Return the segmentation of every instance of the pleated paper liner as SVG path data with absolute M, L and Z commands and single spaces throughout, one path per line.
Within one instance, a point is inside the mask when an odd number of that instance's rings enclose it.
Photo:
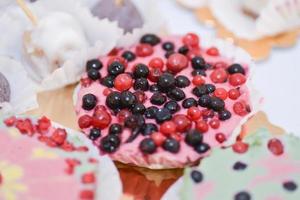
M 118 168 L 122 179 L 124 194 L 124 200 L 140 200 L 144 199 L 151 200 L 156 200 L 160 199 L 166 190 L 182 175 L 182 169 L 166 170 L 151 170 L 143 168 L 135 167 L 117 163 Z M 72 102 L 72 96 L 75 85 L 72 85 L 58 90 L 43 92 L 38 94 L 38 100 L 40 108 L 34 110 L 27 113 L 40 116 L 45 115 L 49 117 L 52 120 L 70 128 L 76 129 L 78 130 L 75 114 Z M 278 134 L 284 133 L 283 129 L 270 123 L 267 118 L 266 114 L 262 112 L 259 112 L 246 122 L 243 126 L 241 135 L 243 136 L 248 133 L 252 133 L 262 127 L 266 128 L 271 132 Z
M 247 51 L 256 61 L 267 59 L 270 54 L 272 49 L 277 47 L 284 48 L 290 47 L 296 44 L 298 36 L 300 35 L 300 28 L 295 29 L 295 30 L 283 33 L 282 34 L 257 40 L 248 40 L 240 38 L 236 36 L 222 25 L 218 21 L 213 15 L 208 7 L 203 7 L 195 10 L 195 14 L 200 22 L 215 28 L 217 33 L 217 36 L 229 41 L 241 47 Z

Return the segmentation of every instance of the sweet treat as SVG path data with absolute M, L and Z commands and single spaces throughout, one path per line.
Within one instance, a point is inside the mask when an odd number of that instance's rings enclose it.
M 87 60 L 100 55 L 105 55 L 115 47 L 122 34 L 122 30 L 117 25 L 106 20 L 100 20 L 94 17 L 86 6 L 84 6 L 77 1 L 67 0 L 68 1 L 50 0 L 30 3 L 28 1 L 25 14 L 17 5 L 12 5 L 6 8 L 4 12 L 0 14 L 0 24 L 2 28 L 6 30 L 5 33 L 1 33 L 0 46 L 0 51 L 1 55 L 9 56 L 19 61 L 24 65 L 30 76 L 37 84 L 41 86 L 41 90 L 46 90 L 55 89 L 78 81 L 84 70 L 82 66 Z
M 22 113 L 29 110 L 33 109 L 37 107 L 36 87 L 33 82 L 31 81 L 23 67 L 20 63 L 8 57 L 0 56 L 0 116 L 12 113 Z
M 86 67 L 87 72 L 82 77 L 76 105 L 76 112 L 78 116 L 78 124 L 85 134 L 90 137 L 103 153 L 107 153 L 115 160 L 140 166 L 152 168 L 175 168 L 193 164 L 208 154 L 211 148 L 215 148 L 234 141 L 240 130 L 240 125 L 256 110 L 250 100 L 255 94 L 250 97 L 250 89 L 246 84 L 249 77 L 249 69 L 252 64 L 250 57 L 242 50 L 221 41 L 211 43 L 204 40 L 199 43 L 199 37 L 192 33 L 181 36 L 159 37 L 153 34 L 146 34 L 141 38 L 139 43 L 127 49 L 119 49 L 109 56 L 91 60 L 87 62 Z M 95 138 L 91 136 L 95 131 L 101 132 L 101 136 Z
M 197 199 L 223 199 L 246 200 L 256 199 L 269 200 L 298 199 L 300 195 L 299 185 L 300 163 L 300 159 L 299 152 L 300 142 L 299 138 L 292 135 L 288 135 L 274 136 L 262 128 L 258 133 L 247 136 L 244 141 L 239 141 L 232 146 L 226 149 L 214 149 L 211 156 L 203 160 L 197 168 L 189 169 L 185 169 L 184 177 L 173 186 L 164 197 L 163 200 L 174 199 L 172 200 L 186 199 L 190 200 Z M 219 165 L 222 169 L 218 169 Z
M 27 118 L 11 117 L 1 122 L 0 133 L 1 156 L 0 159 L 0 199 L 55 199 L 59 200 L 68 199 L 108 199 L 119 200 L 121 193 L 121 187 L 118 173 L 110 159 L 100 157 L 86 138 L 73 131 L 54 124 L 45 117 L 35 120 Z

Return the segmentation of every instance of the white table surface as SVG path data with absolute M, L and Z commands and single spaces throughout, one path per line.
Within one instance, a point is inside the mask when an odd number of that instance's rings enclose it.
M 261 109 L 266 112 L 271 122 L 285 129 L 286 131 L 291 132 L 300 136 L 300 40 L 297 45 L 291 48 L 281 49 L 273 49 L 271 56 L 266 60 L 258 63 L 254 70 L 253 81 L 255 87 L 261 94 L 264 98 L 264 102 Z M 175 0 L 160 0 L 159 5 L 167 24 L 167 28 L 170 33 L 179 34 L 184 34 L 187 32 L 194 32 L 199 34 L 204 37 L 214 37 L 215 35 L 214 30 L 198 23 L 193 14 L 193 13 L 176 4 Z

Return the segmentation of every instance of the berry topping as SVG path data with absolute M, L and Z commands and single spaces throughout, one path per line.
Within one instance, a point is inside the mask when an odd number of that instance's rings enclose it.
M 178 49 L 178 53 L 185 55 L 189 52 L 189 50 L 188 46 L 185 45 L 183 46 Z
M 101 84 L 109 88 L 115 87 L 114 86 L 114 81 L 115 77 L 113 76 L 108 76 L 104 77 L 101 81 Z
M 101 138 L 101 133 L 100 129 L 96 128 L 92 128 L 89 133 L 89 138 L 92 140 L 97 140 L 100 136 Z
M 177 73 L 181 71 L 187 67 L 188 65 L 188 61 L 187 57 L 184 56 L 184 55 L 177 53 L 172 54 L 168 59 L 167 62 L 167 66 L 168 70 L 169 70 L 174 73 Z
M 91 110 L 96 106 L 97 102 L 97 97 L 95 95 L 91 94 L 87 94 L 83 96 L 82 101 L 82 108 L 85 110 Z
M 136 105 L 135 103 L 131 109 L 132 114 L 139 114 L 143 115 L 145 113 L 146 109 L 146 108 L 143 104 L 139 103 L 136 103 Z
M 249 193 L 245 191 L 243 191 L 238 193 L 234 196 L 234 200 L 251 200 L 251 197 Z
M 183 90 L 179 88 L 175 88 L 173 89 L 167 93 L 167 96 L 171 99 L 176 101 L 180 101 L 184 99 L 185 99 L 186 96 Z
M 110 127 L 109 128 L 109 134 L 111 134 L 116 135 L 121 134 L 123 129 L 121 124 L 115 123 L 113 125 L 112 123 Z
M 199 183 L 202 182 L 203 178 L 203 175 L 200 171 L 194 170 L 191 172 L 191 177 L 195 183 Z
M 217 48 L 213 47 L 209 48 L 206 52 L 208 55 L 213 56 L 218 56 L 219 54 L 219 50 Z
M 198 154 L 203 154 L 210 150 L 210 146 L 209 145 L 205 143 L 202 143 L 198 145 L 194 148 L 196 152 L 200 153 Z
M 180 149 L 180 143 L 176 140 L 172 138 L 169 138 L 165 140 L 162 147 L 167 151 L 171 152 L 172 153 L 178 153 Z
M 158 68 L 162 70 L 163 70 L 164 64 L 163 60 L 160 58 L 156 57 L 156 58 L 151 59 L 149 63 L 149 67 L 154 68 Z
M 220 127 L 220 121 L 217 119 L 212 119 L 209 123 L 209 125 L 212 127 L 210 128 L 217 129 Z
M 203 140 L 203 135 L 198 131 L 196 130 L 192 130 L 188 132 L 185 137 L 185 142 L 189 145 L 193 147 L 195 147 L 201 144 Z
M 213 81 L 211 82 L 218 83 L 223 83 L 227 81 L 228 75 L 225 69 L 221 68 L 217 69 L 216 69 L 211 73 L 210 78 Z
M 90 69 L 87 73 L 89 78 L 92 80 L 94 80 L 94 81 L 99 79 L 101 76 L 98 70 L 94 69 Z
M 244 163 L 239 161 L 237 162 L 233 165 L 233 169 L 238 171 L 243 170 L 247 168 L 247 165 Z
M 136 78 L 134 85 L 134 89 L 137 90 L 147 91 L 149 88 L 149 84 L 147 79 L 145 78 L 138 78 L 137 80 Z
M 136 57 L 134 53 L 130 51 L 125 51 L 124 53 L 123 51 L 122 57 L 128 61 L 129 62 L 135 60 Z
M 161 108 L 160 110 L 159 108 L 155 114 L 155 118 L 157 123 L 161 123 L 165 121 L 167 121 L 171 119 L 172 119 L 172 115 L 170 111 L 166 108 Z
M 211 97 L 208 95 L 204 95 L 200 97 L 198 103 L 201 107 L 208 107 L 210 105 L 211 101 Z
M 148 76 L 148 79 L 153 82 L 157 82 L 159 78 L 162 74 L 162 72 L 160 68 L 151 68 Z
M 233 100 L 234 100 L 238 99 L 240 95 L 240 91 L 237 89 L 230 89 L 228 93 L 228 97 Z
M 100 60 L 96 59 L 92 59 L 92 60 L 87 61 L 86 66 L 86 71 L 90 71 L 88 70 L 93 69 L 99 71 L 103 66 L 102 62 Z
M 157 84 L 154 84 L 150 86 L 150 92 L 159 92 L 159 88 Z
M 158 107 L 152 106 L 148 108 L 147 108 L 144 114 L 146 118 L 150 119 L 154 119 L 158 110 L 160 109 L 156 108 Z
M 175 79 L 173 75 L 169 73 L 165 73 L 159 77 L 157 83 L 158 87 L 163 90 L 166 91 L 170 90 L 169 89 L 174 87 L 175 85 Z
M 231 112 L 227 110 L 223 110 L 219 112 L 219 118 L 222 122 L 223 121 L 227 120 L 231 118 Z
M 271 139 L 268 143 L 268 148 L 272 153 L 273 154 L 276 156 L 282 155 L 284 152 L 284 147 L 280 140 L 275 138 L 273 139 Z
M 194 121 L 198 120 L 199 118 L 200 120 L 201 114 L 202 116 L 200 109 L 197 107 L 190 107 L 187 112 L 187 114 L 189 118 L 190 119 Z
M 121 104 L 123 108 L 131 108 L 137 101 L 136 97 L 132 92 L 128 91 L 125 91 L 121 93 Z
M 193 47 L 198 47 L 199 43 L 199 38 L 196 34 L 192 33 L 190 33 L 186 34 L 183 38 L 182 41 L 185 45 Z
M 243 74 L 239 73 L 234 73 L 236 74 L 231 75 L 229 79 L 229 83 L 233 86 L 239 86 L 245 83 L 246 82 L 246 78 Z
M 219 141 L 217 142 L 222 143 L 226 141 L 226 136 L 222 133 L 217 133 L 215 136 L 216 141 Z
M 157 147 L 153 139 L 150 138 L 146 138 L 142 140 L 139 146 L 139 150 L 140 149 L 142 153 L 147 154 L 152 154 L 156 151 Z
M 168 136 L 175 132 L 176 130 L 176 124 L 172 121 L 167 121 L 163 123 L 162 123 L 160 127 L 160 132 L 167 136 Z
M 156 125 L 152 123 L 149 123 L 145 124 L 142 128 L 142 135 L 147 136 L 145 135 L 150 135 L 154 132 L 158 131 L 158 129 Z
M 134 71 L 133 73 L 135 78 L 140 78 L 144 77 L 145 78 L 147 77 L 149 73 L 149 69 L 146 65 L 142 64 L 137 64 L 135 67 Z
M 188 116 L 181 114 L 179 114 L 174 116 L 173 121 L 176 125 L 176 130 L 179 132 L 185 132 L 191 128 L 192 124 L 191 120 L 186 117 Z
M 120 142 L 120 138 L 116 135 L 109 135 L 105 136 L 105 137 L 101 139 L 100 145 L 100 149 L 105 152 L 110 153 L 112 153 L 116 151 L 119 146 L 121 141 Z
M 132 115 L 130 116 L 125 119 L 125 124 L 124 122 L 125 127 L 126 127 L 131 129 L 140 128 L 145 124 L 145 122 L 144 118 L 140 115 Z
M 157 105 L 162 105 L 166 102 L 167 98 L 166 96 L 158 92 L 156 93 L 155 93 L 151 96 L 150 101 L 152 104 Z
M 245 71 L 243 67 L 239 64 L 234 64 L 230 65 L 227 69 L 228 73 L 231 74 L 238 73 L 245 74 Z
M 146 34 L 143 36 L 142 37 L 140 41 L 140 43 L 149 44 L 153 46 L 157 45 L 161 41 L 159 37 L 154 34 Z
M 124 65 L 122 63 L 118 62 L 112 62 L 108 67 L 108 73 L 113 76 L 116 76 L 120 74 L 124 73 L 125 69 Z
M 197 106 L 198 104 L 196 99 L 192 98 L 189 98 L 185 99 L 182 103 L 183 108 L 189 108 L 193 106 Z
M 155 133 L 152 133 L 151 137 L 154 141 L 157 146 L 161 146 L 164 142 L 166 139 L 166 138 L 162 133 L 158 132 L 153 132 Z
M 107 96 L 106 100 L 106 104 L 109 108 L 113 110 L 117 109 L 121 107 L 121 93 L 117 92 L 112 92 Z
M 200 75 L 206 77 L 207 75 L 205 71 L 206 70 L 198 69 L 197 70 L 193 70 L 192 72 L 192 76 L 195 76 Z
M 173 43 L 171 42 L 166 42 L 162 44 L 162 48 L 166 51 L 173 51 L 175 47 Z
M 81 129 L 87 128 L 91 126 L 92 119 L 93 118 L 88 115 L 84 115 L 82 116 L 78 119 L 78 124 Z
M 179 105 L 176 101 L 172 100 L 170 101 L 169 101 L 163 106 L 166 108 L 173 114 L 179 111 L 180 110 L 180 106 Z
M 228 96 L 228 95 L 227 91 L 223 88 L 217 88 L 214 93 L 215 96 L 223 100 L 226 100 Z
M 211 97 L 210 102 L 210 103 L 209 107 L 215 111 L 219 111 L 223 110 L 225 106 L 225 102 L 221 99 L 217 97 Z
M 109 113 L 105 110 L 96 110 L 94 114 L 94 116 L 92 120 L 92 125 L 95 127 L 102 129 L 106 128 L 111 122 L 111 117 Z
M 294 192 L 297 188 L 297 184 L 295 182 L 291 181 L 286 181 L 288 182 L 284 182 L 283 185 L 284 189 L 285 189 L 292 192 L 293 190 Z
M 176 77 L 175 80 L 175 86 L 180 88 L 184 88 L 189 86 L 191 82 L 190 81 L 186 76 L 180 75 Z
M 122 91 L 124 91 L 130 89 L 132 87 L 133 81 L 130 75 L 125 73 L 121 74 L 120 74 L 115 78 L 114 82 L 114 86 L 117 90 Z
M 199 86 L 204 84 L 205 82 L 205 81 L 202 77 L 201 75 L 198 75 L 194 76 L 194 77 L 192 81 L 192 82 L 195 86 Z
M 136 47 L 136 55 L 140 57 L 146 57 L 152 55 L 154 51 L 152 46 L 148 44 L 141 44 L 137 46 Z
M 206 133 L 208 131 L 209 127 L 206 121 L 202 120 L 200 120 L 196 122 L 196 129 L 202 133 Z
M 235 102 L 233 106 L 233 109 L 236 114 L 241 116 L 245 116 L 246 115 L 251 111 L 249 106 L 245 104 L 247 103 L 244 101 L 237 101 L 239 102 Z
M 237 141 L 232 147 L 232 148 L 234 152 L 242 154 L 243 153 L 247 152 L 247 151 L 249 147 L 250 146 L 246 143 L 239 141 Z

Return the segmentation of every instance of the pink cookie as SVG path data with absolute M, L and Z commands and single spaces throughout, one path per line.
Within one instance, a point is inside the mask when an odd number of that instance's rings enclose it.
M 93 147 L 86 138 L 74 133 L 70 130 L 54 127 L 48 119 L 44 117 L 37 121 L 26 118 L 24 119 L 13 117 L 5 120 L 5 124 L 11 128 L 4 127 L 1 121 L 0 132 L 0 199 L 21 199 L 25 200 L 34 199 L 55 200 L 78 199 L 111 199 L 118 200 L 121 194 L 121 189 L 118 174 L 112 162 L 108 159 L 93 155 L 93 151 L 89 146 Z M 113 194 L 109 193 L 113 190 Z M 108 187 L 110 192 L 108 193 Z
M 87 71 L 82 78 L 76 106 L 76 112 L 78 116 L 78 122 L 84 133 L 90 137 L 103 153 L 108 153 L 112 159 L 122 162 L 150 168 L 174 168 L 192 165 L 201 158 L 208 155 L 211 148 L 220 147 L 235 140 L 241 125 L 253 112 L 247 80 L 249 76 L 249 68 L 252 63 L 250 57 L 242 50 L 221 41 L 210 43 L 204 40 L 200 43 L 197 35 L 191 33 L 184 36 L 170 36 L 161 38 L 152 34 L 146 34 L 141 38 L 140 43 L 128 49 L 114 49 L 109 56 L 89 61 L 86 67 Z

